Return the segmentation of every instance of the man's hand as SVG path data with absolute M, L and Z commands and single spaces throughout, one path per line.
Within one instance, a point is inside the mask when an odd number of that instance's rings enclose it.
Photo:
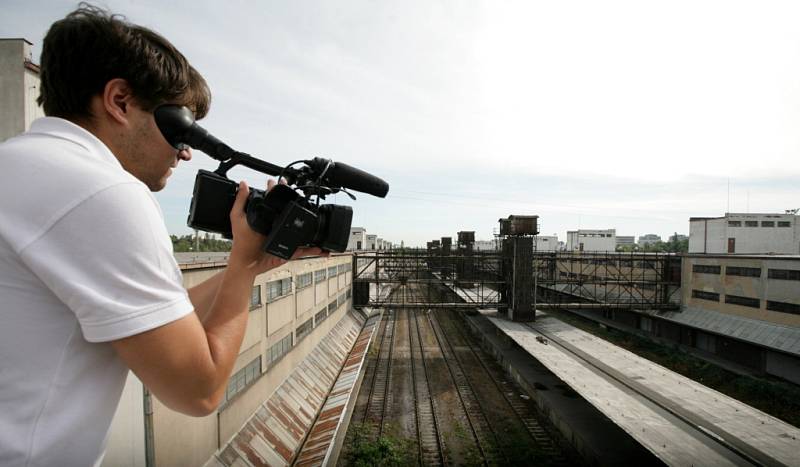
M 248 224 L 244 207 L 250 190 L 245 181 L 239 183 L 239 190 L 230 215 L 233 237 L 233 244 L 229 264 L 233 262 L 238 265 L 244 266 L 256 274 L 260 274 L 286 263 L 288 261 L 262 251 L 262 247 L 267 237 L 253 230 Z M 294 259 L 306 256 L 328 256 L 328 253 L 317 247 L 303 247 L 296 250 L 292 257 Z M 271 190 L 277 183 L 271 179 L 267 182 L 267 191 Z

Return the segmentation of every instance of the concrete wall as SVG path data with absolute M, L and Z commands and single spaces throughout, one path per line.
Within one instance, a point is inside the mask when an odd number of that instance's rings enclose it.
M 24 69 L 25 46 L 31 46 L 27 42 L 21 39 L 2 39 L 0 43 L 0 142 L 21 133 L 25 130 L 25 120 L 24 115 L 26 90 L 25 89 L 25 76 Z
M 102 463 L 103 467 L 142 467 L 146 465 L 145 459 L 144 418 L 144 389 L 142 384 L 133 373 L 129 373 L 121 399 L 113 420 L 107 445 L 107 451 Z
M 31 44 L 23 39 L 0 39 L 0 142 L 24 132 L 29 129 L 33 120 L 44 115 L 42 110 L 36 102 L 39 92 L 40 79 L 37 66 L 31 64 Z
M 536 236 L 535 239 L 535 251 L 557 251 L 559 242 L 557 236 Z

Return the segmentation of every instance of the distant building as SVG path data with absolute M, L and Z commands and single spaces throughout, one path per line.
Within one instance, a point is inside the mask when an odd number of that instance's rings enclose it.
M 367 243 L 366 238 L 366 229 L 362 227 L 351 227 L 349 241 L 348 239 L 347 251 L 355 251 L 364 249 Z
M 635 245 L 635 236 L 617 236 L 616 239 L 616 246 L 631 246 Z
M 654 234 L 647 234 L 639 237 L 638 243 L 640 246 L 644 246 L 654 244 L 662 241 L 661 236 Z
M 690 217 L 689 253 L 724 254 L 800 254 L 800 235 L 797 216 L 793 214 L 745 213 L 727 213 L 721 217 Z
M 366 237 L 366 244 L 363 249 L 370 250 L 376 250 L 377 248 L 377 235 L 371 234 L 367 234 Z
M 39 94 L 40 78 L 39 66 L 33 63 L 31 49 L 32 44 L 24 39 L 0 39 L 0 142 L 27 131 L 30 127 L 32 121 L 44 115 L 43 111 L 35 101 Z
M 535 238 L 535 247 L 536 251 L 557 251 L 559 248 L 559 242 L 557 236 L 549 236 L 541 235 L 536 237 Z
M 675 241 L 684 241 L 688 239 L 689 237 L 686 235 L 678 234 L 674 234 L 670 236 L 669 239 L 670 242 Z
M 588 229 L 582 229 L 580 230 L 567 232 L 567 250 L 574 251 L 600 251 L 598 252 L 608 251 L 612 252 L 616 250 L 616 233 L 615 229 L 596 230 Z

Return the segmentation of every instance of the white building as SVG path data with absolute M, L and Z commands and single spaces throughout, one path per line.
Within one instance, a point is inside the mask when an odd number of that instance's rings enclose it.
M 690 218 L 689 253 L 697 253 L 718 254 L 722 253 L 749 254 L 800 254 L 800 236 L 798 232 L 798 216 L 793 214 L 745 213 L 727 213 L 722 217 L 702 217 Z
M 594 230 L 592 229 L 582 229 L 580 230 L 567 232 L 567 250 L 572 251 L 607 251 L 614 252 L 616 249 L 616 233 L 615 229 Z
M 542 235 L 535 237 L 535 251 L 557 251 L 559 248 L 559 242 L 557 236 L 551 236 Z
M 36 102 L 39 92 L 40 81 L 39 74 L 39 66 L 33 63 L 31 51 L 32 44 L 24 39 L 0 39 L 0 142 L 29 130 L 32 120 L 45 115 Z
M 644 246 L 654 244 L 658 242 L 662 241 L 661 236 L 654 234 L 647 234 L 639 237 L 638 243 L 640 246 Z
M 367 234 L 366 237 L 366 243 L 364 249 L 369 250 L 376 250 L 377 248 L 377 235 L 371 234 Z
M 350 232 L 350 236 L 348 240 L 347 251 L 355 251 L 364 249 L 366 246 L 366 229 L 362 227 L 351 227 Z

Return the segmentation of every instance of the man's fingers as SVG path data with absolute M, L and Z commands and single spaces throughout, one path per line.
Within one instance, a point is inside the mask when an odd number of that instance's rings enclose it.
M 268 179 L 267 184 L 267 191 L 271 190 L 276 184 L 275 180 L 273 179 Z
M 241 181 L 239 184 L 239 188 L 233 207 L 232 212 L 239 213 L 244 211 L 244 207 L 248 197 L 249 193 L 249 189 L 245 181 Z

